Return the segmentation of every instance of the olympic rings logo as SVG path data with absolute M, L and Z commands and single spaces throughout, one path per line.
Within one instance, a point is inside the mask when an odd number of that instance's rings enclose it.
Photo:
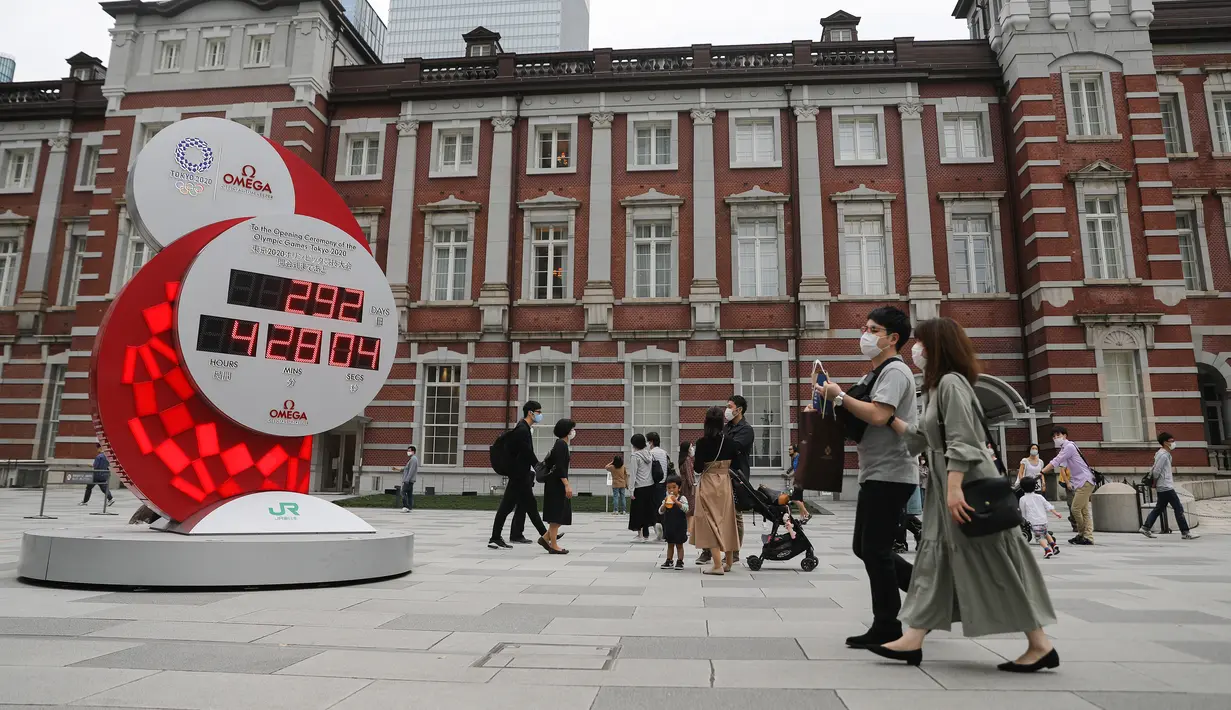
M 214 157 L 213 151 L 204 140 L 194 137 L 190 137 L 180 141 L 177 145 L 175 153 L 176 162 L 184 171 L 192 173 L 202 173 L 208 171 L 212 165 Z M 187 151 L 191 148 L 199 152 L 201 158 L 200 162 L 193 162 L 189 160 Z
M 204 185 L 196 183 L 180 181 L 176 181 L 175 184 L 176 189 L 182 194 L 189 197 L 194 197 L 200 195 L 205 189 Z

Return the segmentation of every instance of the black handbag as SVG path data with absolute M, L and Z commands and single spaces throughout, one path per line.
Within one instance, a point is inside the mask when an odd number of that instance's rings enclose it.
M 966 511 L 970 521 L 958 525 L 961 532 L 968 537 L 981 537 L 1020 527 L 1023 523 L 1017 498 L 1010 482 L 1004 475 L 963 481 L 962 490 L 967 504 L 972 510 Z M 981 407 L 976 399 L 973 404 L 985 431 L 986 441 L 995 447 L 990 431 L 987 426 Z M 942 414 L 939 418 L 942 445 L 947 446 L 947 438 Z
M 877 380 L 885 368 L 894 361 L 902 362 L 899 357 L 891 357 L 883 362 L 872 371 L 866 383 L 862 381 L 854 385 L 845 393 L 845 397 L 865 402 L 871 403 Z M 869 424 L 842 408 L 836 408 L 835 412 L 842 425 L 846 438 L 857 444 L 861 442 Z

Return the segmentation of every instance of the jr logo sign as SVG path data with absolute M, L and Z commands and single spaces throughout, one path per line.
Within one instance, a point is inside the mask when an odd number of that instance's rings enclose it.
M 297 517 L 299 506 L 295 503 L 281 502 L 276 511 L 273 507 L 268 508 L 268 512 L 277 519 L 291 519 Z

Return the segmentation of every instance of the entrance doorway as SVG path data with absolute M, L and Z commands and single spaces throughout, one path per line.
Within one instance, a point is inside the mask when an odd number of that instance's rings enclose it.
M 322 470 L 321 482 L 319 490 L 325 492 L 348 493 L 353 489 L 354 475 L 357 459 L 356 433 L 335 433 L 331 432 L 322 435 L 325 453 Z

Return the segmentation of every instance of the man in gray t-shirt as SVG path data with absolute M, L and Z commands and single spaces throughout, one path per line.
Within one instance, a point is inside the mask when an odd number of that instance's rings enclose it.
M 871 362 L 873 370 L 860 381 L 866 384 L 879 369 L 866 401 L 844 395 L 839 386 L 831 382 L 826 385 L 826 395 L 853 417 L 868 424 L 858 445 L 860 490 L 857 505 L 852 545 L 854 553 L 864 562 L 871 590 L 874 621 L 867 633 L 846 639 L 849 646 L 859 648 L 892 642 L 901 636 L 902 628 L 897 618 L 901 607 L 900 591 L 907 591 L 913 567 L 892 549 L 907 503 L 918 484 L 918 469 L 904 442 L 889 426 L 896 417 L 912 423 L 917 417 L 914 376 L 898 354 L 910 338 L 911 326 L 908 315 L 894 306 L 874 309 L 861 331 L 860 350 Z

